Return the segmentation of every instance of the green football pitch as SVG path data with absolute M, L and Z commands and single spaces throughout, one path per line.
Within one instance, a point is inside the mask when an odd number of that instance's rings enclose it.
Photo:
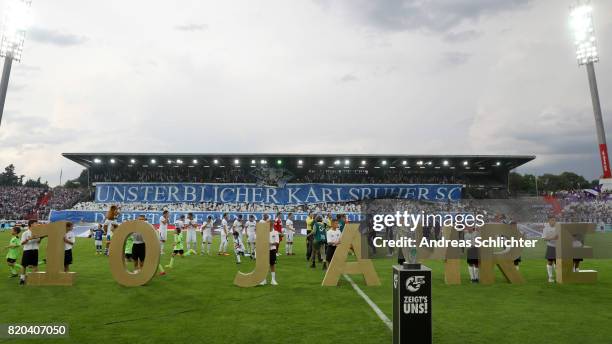
M 255 265 L 247 257 L 240 266 L 236 264 L 233 256 L 192 256 L 177 260 L 166 276 L 156 276 L 146 287 L 128 288 L 118 285 L 111 276 L 107 258 L 94 255 L 93 239 L 77 239 L 72 270 L 78 273 L 74 287 L 37 287 L 19 286 L 17 278 L 9 278 L 6 266 L 0 287 L 1 323 L 65 323 L 70 325 L 70 338 L 20 340 L 0 338 L 0 342 L 67 343 L 299 343 L 391 343 L 391 331 L 347 281 L 342 278 L 338 287 L 320 287 L 324 272 L 319 267 L 310 270 L 304 256 L 304 237 L 296 239 L 295 256 L 279 256 L 277 268 L 278 287 L 270 285 L 245 289 L 234 286 L 232 282 L 237 269 L 248 273 Z M 434 270 L 432 300 L 434 343 L 612 343 L 612 260 L 590 260 L 583 263 L 583 268 L 599 270 L 599 282 L 594 285 L 556 285 L 547 283 L 544 259 L 525 259 L 520 270 L 527 280 L 525 285 L 507 285 L 499 272 L 495 286 L 470 285 L 465 262 L 462 267 L 464 285 L 447 287 L 443 282 L 443 263 L 439 261 L 424 262 Z M 392 315 L 391 267 L 395 260 L 388 258 L 373 260 L 383 285 L 379 287 L 366 287 L 361 276 L 353 276 L 353 280 L 390 319 Z M 610 235 L 597 234 L 596 241 L 611 243 Z M 0 243 L 5 246 L 9 238 L 6 232 L 0 234 Z M 170 257 L 167 252 L 162 258 L 162 263 L 167 264 Z M 213 245 L 215 253 L 218 243 L 217 236 Z

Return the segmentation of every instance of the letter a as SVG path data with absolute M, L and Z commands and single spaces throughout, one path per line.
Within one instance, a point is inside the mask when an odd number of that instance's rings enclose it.
M 340 238 L 340 244 L 337 248 L 323 280 L 322 286 L 337 286 L 339 279 L 342 274 L 363 274 L 367 286 L 380 286 L 381 283 L 371 260 L 362 258 L 361 242 L 361 238 L 357 224 L 347 224 Z M 347 262 L 348 254 L 351 246 L 357 258 L 357 262 Z

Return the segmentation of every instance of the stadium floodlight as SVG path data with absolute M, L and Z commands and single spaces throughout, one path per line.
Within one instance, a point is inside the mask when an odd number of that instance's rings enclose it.
M 131 164 L 135 164 L 136 162 L 136 160 L 135 159 L 131 159 L 130 162 Z
M 280 165 L 282 164 L 282 160 L 278 159 L 280 160 L 277 160 L 277 164 Z
M 111 164 L 115 164 L 116 160 L 113 158 L 111 158 L 110 161 Z
M 406 166 L 408 162 L 405 160 L 403 162 L 402 160 L 402 165 Z
M 234 162 L 235 165 L 239 165 L 240 162 L 239 159 L 235 159 Z M 252 163 L 254 164 L 255 163 L 253 159 Z
M 4 63 L 1 81 L 0 82 L 0 123 L 1 123 L 8 86 L 9 78 L 13 60 L 19 62 L 21 59 L 26 31 L 29 25 L 29 11 L 32 0 L 7 0 L 2 23 L 2 36 L 0 40 L 0 56 L 5 58 Z
M 345 158 L 344 165 L 346 166 L 350 165 L 350 160 L 346 159 Z
M 198 160 L 197 159 L 193 159 L 192 162 L 194 164 L 198 164 Z
M 579 0 L 571 7 L 570 18 L 570 25 L 573 32 L 576 51 L 576 56 L 579 65 L 586 65 L 596 126 L 600 155 L 602 166 L 604 179 L 611 179 L 612 175 L 609 160 L 601 107 L 597 83 L 594 66 L 594 63 L 599 61 L 599 57 L 594 30 L 593 17 L 593 8 L 590 0 Z
M 424 161 L 421 160 L 417 161 L 417 165 L 420 166 L 424 165 L 423 164 L 423 162 Z
M 449 161 L 448 160 L 444 160 L 443 162 L 443 166 L 448 166 L 449 165 Z
M 362 160 L 361 163 L 361 165 L 365 166 L 367 163 L 365 160 Z
M 172 160 L 168 159 L 167 162 L 167 164 L 172 164 Z
M 303 160 L 298 160 L 298 165 L 303 165 Z
M 496 166 L 500 166 L 501 164 L 502 163 L 498 161 L 497 163 L 496 161 Z
M 213 162 L 213 164 L 217 165 L 219 162 L 219 160 L 218 159 L 214 159 Z
M 262 164 L 267 164 L 267 160 L 263 159 L 259 162 Z
M 334 163 L 336 165 L 340 165 L 340 160 L 335 160 Z
M 99 164 L 103 161 L 100 160 L 102 159 L 96 158 L 94 159 L 94 163 Z
M 387 165 L 387 161 L 385 160 L 383 160 L 382 163 L 382 165 Z
M 152 159 L 151 158 L 150 163 L 154 165 L 155 163 L 156 165 L 156 159 Z
M 177 164 L 181 164 L 184 162 L 180 159 L 177 159 L 176 162 Z
M 570 19 L 570 25 L 574 35 L 574 41 L 576 49 L 576 56 L 579 64 L 582 65 L 599 61 L 596 40 L 594 33 L 593 16 L 592 18 L 593 9 L 589 1 L 579 1 L 571 8 Z
M 324 160 L 319 160 L 318 164 L 319 162 L 319 165 L 322 165 L 320 166 L 324 165 Z
M 463 161 L 463 165 L 466 166 L 468 166 L 469 162 L 468 164 L 468 161 Z

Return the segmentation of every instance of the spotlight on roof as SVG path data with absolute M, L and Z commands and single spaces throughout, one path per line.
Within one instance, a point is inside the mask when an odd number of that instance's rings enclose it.
M 496 166 L 500 166 L 501 164 L 502 163 L 498 161 L 497 163 L 496 161 Z
M 449 161 L 448 160 L 444 160 L 443 162 L 443 166 L 448 166 L 449 165 Z
M 334 165 L 339 165 L 340 164 L 340 160 L 335 160 L 334 163 Z
M 100 160 L 102 159 L 96 158 L 94 159 L 94 163 L 99 164 L 103 161 Z
M 219 160 L 218 159 L 214 159 L 213 162 L 216 166 L 219 162 Z
M 420 166 L 424 165 L 423 164 L 423 162 L 424 161 L 421 160 L 417 161 L 417 165 Z
M 350 164 L 350 160 L 346 159 L 345 158 L 344 165 L 348 166 Z
M 152 164 L 156 164 L 156 159 L 151 159 L 150 162 Z
M 240 162 L 239 159 L 235 159 L 234 162 L 235 165 L 239 165 Z M 253 159 L 252 163 L 254 164 L 255 162 Z
M 469 162 L 468 164 L 468 161 L 463 161 L 463 165 L 466 166 L 468 166 Z
M 367 164 L 366 160 L 362 160 L 361 163 L 361 165 L 365 166 Z
M 318 164 L 320 165 L 324 165 L 324 160 L 319 160 Z
M 168 159 L 167 162 L 167 164 L 171 164 L 172 162 L 172 160 Z
M 194 164 L 198 164 L 198 160 L 197 159 L 193 159 L 192 162 Z
M 383 165 L 387 165 L 387 161 L 385 160 L 384 160 L 380 163 Z
M 282 164 L 282 160 L 278 159 L 277 161 L 277 165 L 281 165 Z
M 111 158 L 110 161 L 111 164 L 115 164 L 116 160 L 113 158 Z
M 256 164 L 256 160 L 251 160 L 251 164 L 254 165 Z
M 180 159 L 178 159 L 176 160 L 177 164 L 181 164 L 184 162 Z
M 267 164 L 267 160 L 263 159 L 259 162 L 262 164 Z
M 136 160 L 134 159 L 130 159 L 130 163 L 133 164 L 137 163 L 136 162 Z
M 402 165 L 406 166 L 408 162 L 405 160 L 403 162 L 402 160 Z
M 303 160 L 298 160 L 298 165 L 303 165 Z

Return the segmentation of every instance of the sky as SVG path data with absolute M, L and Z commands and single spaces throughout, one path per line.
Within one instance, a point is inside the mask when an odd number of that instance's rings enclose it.
M 600 177 L 601 169 L 586 70 L 577 66 L 568 19 L 570 0 L 254 0 L 235 1 L 169 0 L 116 0 L 94 1 L 70 0 L 32 1 L 32 27 L 27 34 L 22 61 L 14 64 L 0 131 L 0 167 L 14 163 L 18 173 L 57 185 L 62 170 L 64 180 L 78 176 L 82 167 L 60 156 L 65 152 L 248 153 L 481 154 L 536 155 L 537 159 L 517 171 L 524 173 L 556 173 L 570 170 L 591 179 Z M 595 27 L 602 59 L 596 66 L 606 128 L 612 138 L 612 43 L 612 1 L 593 0 Z M 7 0 L 0 0 L 1 12 Z

